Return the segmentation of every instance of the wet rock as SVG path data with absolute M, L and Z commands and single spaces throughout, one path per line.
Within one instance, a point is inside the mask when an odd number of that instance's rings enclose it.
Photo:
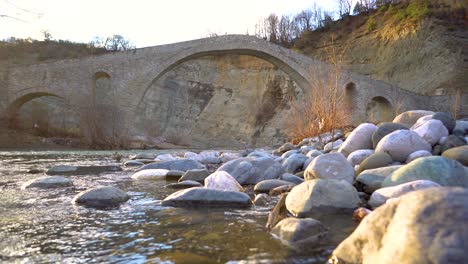
M 63 165 L 59 165 L 51 168 L 45 173 L 48 175 L 80 175 L 97 174 L 105 172 L 113 172 L 122 171 L 122 167 L 115 165 L 104 165 L 82 166 L 75 166 Z
M 367 216 L 350 236 L 345 240 L 334 250 L 331 263 L 347 263 L 354 264 L 361 263 L 365 264 L 376 263 L 384 264 L 397 263 L 407 263 L 411 264 L 422 263 L 468 263 L 468 256 L 466 252 L 466 240 L 468 236 L 468 229 L 466 224 L 468 220 L 468 190 L 460 188 L 433 188 L 424 190 L 415 191 L 388 202 Z
M 447 138 L 446 142 L 441 146 L 441 153 L 442 153 L 449 149 L 457 147 L 466 145 L 467 143 L 465 139 L 461 137 L 458 137 L 454 135 L 449 135 Z
M 230 161 L 222 165 L 217 171 L 226 171 L 231 175 L 241 184 L 256 184 L 262 180 L 271 179 L 277 179 L 285 172 L 283 167 L 270 158 L 256 158 L 248 157 L 246 158 L 242 158 L 235 160 Z
M 69 179 L 64 177 L 58 176 L 44 176 L 29 181 L 23 184 L 21 188 L 22 189 L 34 188 L 45 189 L 56 188 L 69 187 L 73 186 L 73 182 Z
M 382 188 L 382 183 L 385 179 L 387 177 L 393 173 L 393 172 L 402 167 L 401 165 L 391 166 L 365 170 L 358 175 L 355 181 L 362 186 L 362 190 L 369 195 L 378 189 Z
M 37 174 L 45 172 L 41 169 L 33 168 L 26 171 L 28 172 L 26 173 L 31 174 Z
M 374 153 L 368 157 L 364 159 L 364 160 L 359 166 L 359 167 L 357 171 L 358 176 L 362 171 L 372 169 L 384 167 L 386 167 L 392 163 L 393 161 L 392 157 L 386 153 Z
M 326 211 L 339 211 L 357 208 L 360 202 L 358 194 L 356 190 L 351 184 L 346 181 L 315 179 L 313 180 L 309 180 L 294 187 L 288 195 L 286 199 L 286 207 L 290 213 L 297 217 L 306 217 L 315 214 L 320 214 Z
M 406 161 L 406 163 L 409 163 L 414 160 L 418 158 L 425 157 L 426 157 L 432 156 L 432 153 L 428 151 L 424 150 L 421 150 L 414 152 L 409 155 Z
M 454 148 L 449 149 L 442 153 L 442 156 L 447 158 L 455 160 L 459 162 L 464 166 L 468 166 L 468 145 L 464 145 L 466 146 L 462 146 Z
M 204 186 L 200 183 L 195 181 L 181 181 L 183 182 L 174 183 L 166 185 L 165 188 L 174 189 L 185 189 L 195 187 L 200 187 Z
M 166 178 L 166 176 L 169 171 L 164 169 L 149 169 L 145 170 L 139 171 L 132 175 L 131 177 L 132 179 L 141 180 L 165 180 Z
M 407 193 L 418 190 L 435 187 L 440 187 L 440 185 L 434 182 L 425 180 L 416 180 L 418 181 L 409 182 L 402 184 L 390 187 L 382 188 L 375 191 L 371 196 L 368 203 L 371 207 L 376 208 L 380 206 L 385 203 L 388 199 L 395 198 L 399 197 Z
M 259 194 L 258 194 L 255 196 L 254 203 L 256 206 L 263 206 L 267 205 L 268 199 L 268 195 L 263 193 Z
M 409 127 L 413 126 L 419 118 L 424 117 L 422 116 L 432 115 L 435 113 L 431 111 L 421 110 L 411 110 L 413 111 L 408 111 L 401 114 L 394 118 L 393 123 L 399 123 Z
M 109 186 L 101 186 L 103 187 L 98 187 L 87 190 L 80 193 L 76 195 L 72 201 L 72 203 L 85 206 L 101 208 L 102 207 L 113 207 L 125 202 L 130 198 L 127 193 L 117 188 Z
M 196 169 L 192 170 L 188 170 L 179 180 L 180 181 L 187 181 L 187 180 L 200 182 L 204 182 L 205 178 L 209 176 L 211 174 L 205 169 Z
M 291 155 L 282 162 L 282 165 L 286 172 L 291 173 L 295 173 L 302 170 L 304 163 L 307 159 L 307 157 L 306 156 L 302 154 L 297 153 Z
M 353 130 L 346 140 L 341 146 L 338 151 L 346 157 L 353 152 L 357 150 L 364 149 L 370 149 L 373 147 L 372 142 L 372 134 L 378 129 L 375 125 L 368 123 L 364 123 L 359 125 L 356 129 Z
M 459 162 L 444 157 L 436 156 L 426 157 L 417 159 L 406 165 L 400 168 L 386 178 L 382 184 L 383 187 L 388 187 L 418 180 L 427 180 L 435 182 L 443 186 L 453 186 L 468 187 L 468 178 L 465 174 L 463 166 Z
M 419 136 L 432 146 L 438 143 L 441 138 L 443 137 L 447 137 L 449 133 L 447 129 L 441 121 L 432 119 L 433 120 L 429 120 L 418 126 L 414 126 L 410 129 L 419 135 Z
M 234 191 L 243 192 L 244 190 L 240 184 L 228 173 L 224 171 L 216 171 L 210 175 L 204 180 L 205 184 L 205 188 L 212 189 L 224 190 L 229 191 Z
M 268 193 L 270 190 L 275 188 L 278 187 L 286 185 L 296 185 L 292 183 L 287 181 L 276 179 L 271 179 L 269 180 L 265 180 L 258 183 L 254 186 L 254 190 L 255 192 Z
M 274 228 L 278 222 L 288 217 L 288 212 L 286 208 L 286 200 L 288 193 L 287 195 L 286 193 L 281 195 L 277 203 L 269 214 L 268 217 L 266 225 L 267 230 L 270 230 Z
M 126 167 L 140 167 L 144 165 L 144 163 L 142 162 L 137 161 L 133 160 L 129 160 L 123 163 L 125 164 L 122 164 Z
M 173 170 L 186 171 L 196 169 L 206 169 L 205 165 L 204 165 L 199 162 L 195 160 L 187 159 L 181 159 L 177 160 L 162 162 L 158 162 L 147 164 L 138 170 L 157 169 Z
M 345 157 L 340 153 L 333 153 L 329 154 L 326 154 L 316 157 L 309 165 L 305 171 L 304 180 L 317 179 L 325 179 L 344 180 L 352 184 L 354 180 L 354 171 L 353 167 L 349 164 Z
M 408 130 L 408 127 L 402 124 L 389 122 L 387 122 L 378 125 L 377 130 L 373 133 L 372 138 L 372 142 L 374 150 L 380 141 L 382 138 L 391 133 L 398 130 Z
M 288 173 L 284 173 L 281 177 L 280 179 L 286 181 L 287 181 L 296 185 L 301 183 L 305 180 L 295 175 Z
M 138 154 L 130 156 L 128 157 L 132 160 L 144 159 L 153 160 L 155 159 L 155 154 L 153 153 L 138 153 Z
M 375 151 L 371 149 L 360 149 L 362 150 L 357 150 L 348 155 L 347 159 L 348 161 L 353 167 L 357 165 L 360 165 L 366 158 L 375 153 Z
M 309 218 L 300 219 L 289 217 L 282 220 L 272 229 L 272 233 L 278 237 L 283 244 L 300 251 L 304 250 L 309 249 L 318 245 L 322 243 L 327 236 L 328 230 L 322 223 L 314 219 Z
M 389 134 L 383 138 L 378 144 L 376 148 L 376 153 L 380 152 L 384 152 L 390 155 L 394 161 L 404 162 L 410 154 L 416 151 L 421 150 L 431 151 L 432 147 L 416 133 L 412 131 L 404 130 L 398 130 Z
M 436 120 L 440 120 L 446 128 L 450 134 L 452 132 L 456 125 L 456 121 L 452 116 L 451 114 L 444 112 L 438 112 L 434 114 L 433 113 L 432 119 Z
M 164 206 L 192 206 L 196 205 L 201 206 L 228 207 L 249 207 L 252 203 L 248 195 L 242 192 L 237 192 L 220 190 L 216 189 L 211 189 L 200 187 L 196 187 L 183 190 L 177 192 L 172 194 L 164 199 L 161 203 Z

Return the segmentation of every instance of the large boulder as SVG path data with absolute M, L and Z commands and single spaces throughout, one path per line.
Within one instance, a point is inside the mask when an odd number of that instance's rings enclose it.
M 101 165 L 81 166 L 61 165 L 57 165 L 47 170 L 46 174 L 49 175 L 82 175 L 97 174 L 105 172 L 111 172 L 122 171 L 122 167 L 115 165 Z
M 72 201 L 73 203 L 86 206 L 99 208 L 104 207 L 113 207 L 125 202 L 130 198 L 127 193 L 117 188 L 109 186 L 102 186 L 100 187 L 96 187 L 82 192 L 76 195 Z
M 440 185 L 434 182 L 425 180 L 418 180 L 411 182 L 405 183 L 398 185 L 379 189 L 372 193 L 368 203 L 371 207 L 376 208 L 380 206 L 390 199 L 399 197 L 407 193 L 418 190 L 423 189 L 435 187 L 440 187 Z
M 236 191 L 240 192 L 244 191 L 244 190 L 240 184 L 228 173 L 224 171 L 216 171 L 210 175 L 204 180 L 205 186 L 205 188 L 212 189 L 224 190 L 229 191 Z
M 278 163 L 276 163 L 273 159 L 264 157 L 259 158 L 247 157 L 234 160 L 228 162 L 219 167 L 217 171 L 226 171 L 231 175 L 241 184 L 256 184 L 262 180 L 271 179 L 277 179 L 285 172 L 283 167 Z
M 468 190 L 460 188 L 432 188 L 424 190 L 415 191 L 388 202 L 365 217 L 355 231 L 334 250 L 331 263 L 368 264 L 378 263 L 383 264 L 404 263 L 408 264 L 427 263 L 468 263 L 468 257 L 466 253 L 468 241 L 468 217 Z
M 450 113 L 442 112 L 438 112 L 434 114 L 433 113 L 432 119 L 439 120 L 441 121 L 448 131 L 451 134 L 456 125 L 456 121 L 452 116 Z
M 185 171 L 196 169 L 206 169 L 205 165 L 204 165 L 199 162 L 195 160 L 189 159 L 178 159 L 180 160 L 175 160 L 163 162 L 157 162 L 148 164 L 140 168 L 139 170 L 156 169 L 174 170 Z
M 23 184 L 21 188 L 22 189 L 34 188 L 45 189 L 56 188 L 69 187 L 73 186 L 73 182 L 69 179 L 64 177 L 58 176 L 44 176 L 29 181 Z
M 302 170 L 304 163 L 307 159 L 307 155 L 297 153 L 292 155 L 287 158 L 282 162 L 282 166 L 283 166 L 286 172 L 291 173 L 295 173 Z
M 372 142 L 374 150 L 380 141 L 382 138 L 391 133 L 398 130 L 408 130 L 408 127 L 402 124 L 389 122 L 385 122 L 387 123 L 383 123 L 379 124 L 377 130 L 373 133 L 372 138 Z
M 316 179 L 307 181 L 294 187 L 288 195 L 286 199 L 286 208 L 291 214 L 297 217 L 305 217 L 320 214 L 325 211 L 332 211 L 334 212 L 344 210 L 357 208 L 360 201 L 357 191 L 351 184 L 346 181 L 340 180 L 341 181 L 335 180 Z
M 454 148 L 449 149 L 442 153 L 442 156 L 448 158 L 455 160 L 456 160 L 462 164 L 464 166 L 468 166 L 468 145 L 464 145 L 466 146 L 462 146 Z
M 222 207 L 249 207 L 252 203 L 248 195 L 242 192 L 227 191 L 215 189 L 211 189 L 200 187 L 196 187 L 179 191 L 172 194 L 164 199 L 161 203 L 164 206 L 192 206 L 196 205 Z
M 413 126 L 417 121 L 421 117 L 434 114 L 435 113 L 431 111 L 421 110 L 411 110 L 413 111 L 408 111 L 396 116 L 392 122 L 395 123 L 399 123 L 409 127 Z
M 268 180 L 265 180 L 258 183 L 254 186 L 254 191 L 260 193 L 266 193 L 270 192 L 270 190 L 274 189 L 274 188 L 286 185 L 297 185 L 295 184 L 287 181 L 276 179 L 272 179 Z
M 372 169 L 365 170 L 357 176 L 356 181 L 361 187 L 364 192 L 368 194 L 372 193 L 378 189 L 382 188 L 382 184 L 384 180 L 396 170 L 402 167 L 402 165 L 396 165 L 394 166 L 390 166 Z
M 271 232 L 279 238 L 282 243 L 294 249 L 299 250 L 305 250 L 320 245 L 324 240 L 329 230 L 320 222 L 314 219 L 310 218 L 299 219 L 297 218 L 289 217 L 282 220 L 275 225 Z
M 148 169 L 146 170 L 138 171 L 131 176 L 132 179 L 141 180 L 165 180 L 166 178 L 166 176 L 169 171 L 164 169 Z
M 398 161 L 403 162 L 407 159 L 408 155 L 416 151 L 421 150 L 431 151 L 432 147 L 416 133 L 412 131 L 404 130 L 398 130 L 389 134 L 382 139 L 377 145 L 376 149 L 376 153 L 381 152 L 387 153 L 391 156 L 394 161 Z
M 179 182 L 186 181 L 191 181 L 204 182 L 205 178 L 209 176 L 211 174 L 205 169 L 196 169 L 192 170 L 189 170 L 185 172 L 179 180 Z
M 357 171 L 358 176 L 362 171 L 379 168 L 389 166 L 393 161 L 392 157 L 386 153 L 374 153 L 363 160 L 359 166 L 359 167 Z
M 447 137 L 449 133 L 447 129 L 441 121 L 433 119 L 431 119 L 417 126 L 416 125 L 411 128 L 411 130 L 415 132 L 423 139 L 432 146 L 438 143 L 441 138 L 443 137 Z
M 332 153 L 318 156 L 311 162 L 305 171 L 304 178 L 305 180 L 318 179 L 325 179 L 344 180 L 352 184 L 354 180 L 354 169 L 349 163 L 344 156 L 340 153 Z
M 348 155 L 347 159 L 348 161 L 353 167 L 357 165 L 360 165 L 366 158 L 375 153 L 375 151 L 371 149 L 360 149 L 362 150 L 357 150 Z
M 353 130 L 346 140 L 340 147 L 337 151 L 341 153 L 346 157 L 353 152 L 357 150 L 364 149 L 370 149 L 373 147 L 372 142 L 372 137 L 373 133 L 377 130 L 377 126 L 369 123 L 364 123 L 359 125 L 356 129 Z
M 439 156 L 434 156 L 430 157 L 425 157 L 417 159 L 406 165 L 400 168 L 386 178 L 382 184 L 383 187 L 393 186 L 408 182 L 419 180 L 427 180 L 435 182 L 443 186 L 453 186 L 468 187 L 468 177 L 465 173 L 464 168 L 460 163 L 454 160 Z

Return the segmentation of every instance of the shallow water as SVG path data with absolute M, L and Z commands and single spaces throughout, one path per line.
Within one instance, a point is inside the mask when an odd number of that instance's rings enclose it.
M 274 204 L 274 200 L 266 207 L 254 207 L 242 210 L 236 209 L 173 208 L 160 206 L 160 201 L 176 190 L 163 188 L 167 181 L 131 181 L 132 170 L 109 174 L 70 176 L 76 187 L 52 190 L 42 190 L 32 189 L 25 191 L 20 190 L 21 184 L 44 174 L 27 174 L 27 170 L 33 168 L 45 169 L 58 164 L 81 165 L 112 164 L 110 151 L 39 152 L 0 152 L 0 262 L 7 263 L 204 263 L 218 263 L 248 261 L 255 263 L 325 263 L 332 250 L 354 227 L 349 218 L 320 219 L 330 228 L 333 239 L 321 248 L 312 248 L 306 252 L 298 253 L 286 247 L 264 229 L 268 213 Z M 130 193 L 131 200 L 117 208 L 106 210 L 100 210 L 71 205 L 71 201 L 78 192 L 100 185 L 108 185 L 115 186 Z M 127 156 L 132 152 L 121 152 Z

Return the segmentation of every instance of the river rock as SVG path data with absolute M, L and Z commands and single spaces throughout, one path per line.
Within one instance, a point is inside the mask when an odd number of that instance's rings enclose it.
M 424 263 L 468 263 L 468 255 L 466 249 L 468 234 L 468 190 L 460 188 L 433 188 L 412 192 L 391 201 L 380 207 L 367 216 L 350 236 L 346 239 L 334 250 L 331 263 L 368 264 L 378 263 L 382 264 L 405 263 L 409 264 Z
M 427 115 L 432 115 L 435 113 L 431 111 L 421 110 L 411 110 L 413 111 L 408 111 L 401 114 L 394 118 L 393 123 L 399 123 L 409 127 L 413 126 L 419 118 L 420 118 Z
M 300 150 L 293 149 L 295 150 L 290 150 L 286 152 L 281 155 L 282 158 L 286 159 L 295 154 L 299 154 L 300 152 Z
M 126 167 L 140 167 L 144 165 L 144 163 L 142 162 L 137 161 L 133 160 L 130 160 L 126 161 L 123 165 Z
M 317 246 L 323 242 L 328 233 L 328 229 L 320 222 L 314 219 L 310 218 L 299 219 L 291 217 L 289 217 L 282 220 L 275 225 L 271 232 L 278 237 L 283 244 L 292 248 L 300 251 L 308 249 Z
M 229 152 L 225 152 L 221 154 L 220 157 L 219 157 L 222 162 L 225 163 L 229 161 L 237 159 L 242 157 L 243 156 L 239 153 Z
M 221 190 L 215 189 L 211 189 L 200 187 L 196 187 L 179 191 L 172 194 L 164 199 L 161 203 L 164 206 L 187 206 L 200 205 L 205 206 L 228 207 L 249 207 L 252 203 L 248 195 L 242 192 L 228 191 Z
M 58 165 L 51 168 L 45 173 L 48 175 L 80 175 L 97 174 L 105 172 L 111 172 L 122 171 L 122 167 L 115 165 L 102 165 L 82 166 L 81 166 Z
M 418 180 L 416 181 L 410 182 L 390 187 L 383 188 L 379 189 L 372 193 L 368 203 L 372 208 L 376 208 L 380 206 L 385 203 L 388 199 L 399 197 L 407 193 L 418 190 L 423 189 L 435 187 L 440 187 L 440 185 L 434 182 L 425 180 Z
M 448 131 L 451 134 L 456 125 L 456 121 L 452 116 L 451 114 L 444 112 L 438 112 L 432 115 L 432 119 L 439 120 L 441 121 Z
M 195 181 L 181 181 L 183 182 L 179 182 L 166 185 L 165 188 L 174 189 L 185 189 L 195 187 L 200 187 L 204 186 L 200 183 Z
M 226 171 L 231 175 L 241 184 L 256 184 L 262 180 L 271 179 L 277 179 L 285 172 L 283 167 L 272 159 L 263 157 L 259 158 L 246 157 L 235 160 L 230 161 L 222 165 L 217 171 Z
M 394 161 L 398 161 L 402 162 L 406 161 L 408 155 L 416 151 L 421 150 L 431 151 L 432 147 L 416 133 L 412 131 L 404 130 L 398 130 L 389 134 L 383 138 L 378 144 L 376 148 L 376 153 L 380 152 L 384 152 L 390 155 Z
M 372 135 L 378 128 L 374 125 L 369 123 L 364 123 L 359 125 L 356 129 L 353 130 L 346 140 L 341 146 L 338 151 L 346 157 L 353 152 L 357 150 L 364 149 L 370 149 L 373 147 L 372 142 Z
M 352 166 L 360 165 L 366 158 L 375 153 L 375 151 L 371 149 L 360 149 L 362 150 L 357 150 L 348 155 L 347 160 L 351 165 Z
M 449 133 L 447 129 L 441 121 L 437 120 L 431 119 L 418 126 L 414 126 L 410 129 L 415 132 L 423 139 L 432 146 L 438 143 L 441 138 L 443 137 L 447 137 Z
M 275 196 L 280 195 L 284 193 L 290 192 L 295 185 L 284 185 L 282 186 L 276 187 L 270 190 L 270 192 L 268 194 L 271 196 Z
M 64 177 L 58 176 L 44 176 L 31 180 L 27 182 L 22 185 L 21 189 L 35 188 L 44 189 L 56 188 L 69 187 L 73 186 L 73 182 L 69 179 Z
M 369 195 L 378 189 L 382 188 L 382 183 L 385 179 L 387 177 L 393 173 L 393 172 L 402 167 L 401 165 L 397 165 L 393 166 L 390 166 L 372 169 L 365 170 L 358 175 L 355 181 L 362 186 L 362 190 Z
M 449 149 L 442 153 L 442 156 L 447 158 L 455 160 L 459 162 L 464 166 L 468 166 L 468 145 L 464 145 L 466 146 L 462 146 L 454 148 Z
M 311 151 L 315 150 L 316 149 L 310 146 L 302 146 L 300 149 L 300 153 L 304 154 L 305 155 Z
M 357 171 L 358 176 L 362 171 L 372 169 L 383 167 L 385 167 L 389 165 L 393 162 L 393 160 L 389 154 L 385 153 L 374 153 L 368 157 L 363 160 L 359 166 L 359 167 Z
M 164 169 L 149 169 L 145 170 L 139 171 L 132 175 L 131 177 L 132 179 L 141 180 L 165 180 L 166 178 L 166 176 L 169 171 Z
M 340 139 L 329 143 L 324 146 L 323 151 L 325 152 L 329 152 L 333 150 L 338 150 L 343 144 L 344 143 L 343 140 Z
M 452 132 L 452 134 L 457 135 L 455 136 L 463 137 L 463 136 L 468 134 L 468 121 L 457 120 L 456 123 L 456 124 Z
M 304 163 L 307 159 L 307 156 L 297 153 L 290 156 L 285 160 L 282 163 L 282 165 L 286 172 L 291 173 L 295 173 L 302 170 Z
M 140 168 L 139 170 L 156 169 L 174 170 L 185 171 L 196 169 L 206 169 L 205 165 L 204 165 L 199 162 L 195 160 L 187 159 L 180 159 L 178 160 L 169 161 L 163 162 L 157 162 L 148 164 Z
M 259 194 L 257 194 L 254 199 L 254 201 L 253 203 L 257 206 L 266 206 L 268 202 L 268 195 L 263 193 Z
M 224 171 L 217 171 L 209 175 L 204 181 L 205 185 L 205 188 L 222 190 L 243 192 L 244 190 L 240 184 L 228 173 Z
M 384 187 L 388 187 L 397 185 L 408 182 L 419 180 L 427 180 L 435 182 L 443 186 L 453 186 L 468 187 L 468 176 L 465 175 L 464 167 L 457 161 L 439 156 L 433 156 L 429 157 L 425 157 L 417 159 L 406 165 L 400 168 L 386 178 L 382 185 Z
M 292 150 L 296 148 L 296 146 L 291 143 L 288 142 L 284 144 L 277 150 L 281 153 L 283 153 L 287 151 Z
M 355 174 L 352 166 L 348 162 L 344 156 L 340 153 L 332 153 L 330 154 L 326 154 L 316 157 L 309 165 L 305 171 L 304 178 L 305 180 L 318 179 L 325 179 L 344 180 L 350 183 L 353 183 Z
M 222 154 L 218 151 L 203 151 L 199 153 L 200 158 L 202 159 L 199 161 L 205 164 L 217 164 L 222 163 L 222 161 L 219 156 Z
M 179 182 L 190 180 L 191 181 L 204 182 L 205 178 L 209 176 L 211 174 L 205 169 L 195 169 L 193 170 L 188 170 L 179 180 Z
M 269 180 L 265 180 L 258 183 L 254 186 L 254 191 L 258 193 L 267 193 L 274 188 L 286 185 L 296 185 L 292 183 L 287 181 L 276 179 L 271 179 Z
M 310 151 L 305 155 L 309 158 L 314 158 L 318 156 L 323 155 L 323 153 L 321 151 L 317 150 L 312 150 Z
M 301 183 L 305 180 L 295 175 L 289 173 L 285 173 L 281 175 L 281 180 L 287 181 L 296 185 Z
M 463 146 L 467 144 L 466 140 L 464 138 L 453 135 L 449 135 L 447 138 L 446 142 L 441 146 L 441 154 L 449 149 L 458 147 Z
M 178 181 L 185 173 L 184 171 L 174 170 L 169 170 L 166 175 L 166 180 Z
M 129 156 L 129 159 L 134 160 L 142 159 L 153 160 L 155 159 L 155 154 L 153 153 L 148 153 L 145 152 L 141 153 L 137 153 L 139 154 Z
M 432 153 L 428 151 L 424 150 L 419 150 L 414 152 L 409 155 L 406 161 L 406 163 L 409 163 L 414 160 L 418 158 L 425 157 L 433 156 L 432 155 Z
M 291 214 L 297 217 L 306 217 L 315 214 L 321 214 L 324 210 L 339 211 L 345 209 L 353 209 L 358 207 L 360 200 L 357 191 L 351 184 L 346 181 L 340 180 L 312 179 L 314 180 L 309 180 L 294 187 L 288 195 L 286 199 L 286 207 Z
M 382 123 L 378 125 L 377 130 L 373 133 L 372 138 L 372 142 L 374 150 L 380 141 L 382 138 L 391 133 L 398 130 L 409 130 L 407 129 L 409 128 L 402 124 L 389 122 L 385 122 L 387 123 Z
M 155 159 L 157 161 L 172 161 L 177 159 L 170 154 L 160 154 L 162 155 L 158 155 Z
M 97 187 L 81 192 L 75 196 L 72 202 L 76 204 L 83 205 L 91 207 L 113 207 L 118 205 L 121 203 L 126 202 L 130 198 L 127 193 L 117 188 L 109 186 L 100 186 L 102 187 Z

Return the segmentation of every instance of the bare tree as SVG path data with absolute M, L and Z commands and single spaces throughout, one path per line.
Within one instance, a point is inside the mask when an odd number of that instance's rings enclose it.
M 308 30 L 312 30 L 313 26 L 314 12 L 311 10 L 309 9 L 301 11 L 299 14 L 297 14 L 295 18 L 302 32 Z
M 268 40 L 275 43 L 278 42 L 278 31 L 279 19 L 277 15 L 273 13 L 267 17 L 265 21 L 266 23 L 267 33 L 269 34 L 268 38 L 270 38 Z
M 350 15 L 352 10 L 351 11 L 352 5 L 352 0 L 337 0 L 338 2 L 338 8 L 339 16 L 342 18 Z
M 116 34 L 105 39 L 100 37 L 95 37 L 89 44 L 94 47 L 99 48 L 104 48 L 111 51 L 123 51 L 135 48 L 131 43 L 129 39 L 127 39 L 121 35 Z

